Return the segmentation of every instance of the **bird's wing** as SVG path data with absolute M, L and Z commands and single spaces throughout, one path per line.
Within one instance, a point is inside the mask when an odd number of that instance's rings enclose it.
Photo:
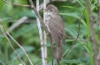
M 64 27 L 62 19 L 60 17 L 58 18 L 56 17 L 49 20 L 49 22 L 48 27 L 49 25 L 50 33 L 53 39 L 57 44 L 61 44 L 61 39 L 62 41 L 65 35 Z
M 56 44 L 57 44 L 57 47 L 55 53 L 56 51 L 56 56 L 55 57 L 57 60 L 58 65 L 60 65 L 60 61 L 62 56 L 62 44 L 65 40 L 64 41 L 65 36 L 64 38 L 65 35 L 64 26 L 62 19 L 59 17 L 60 18 L 56 17 L 54 18 L 53 18 L 49 20 L 49 25 L 48 23 L 49 27 L 48 25 L 50 32 L 51 36 Z

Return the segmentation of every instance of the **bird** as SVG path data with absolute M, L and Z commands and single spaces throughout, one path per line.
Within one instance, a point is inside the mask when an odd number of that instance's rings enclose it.
M 45 25 L 48 31 L 51 36 L 52 39 L 55 44 L 56 42 L 56 51 L 55 55 L 56 53 L 55 57 L 57 61 L 57 64 L 60 65 L 60 61 L 62 57 L 62 45 L 65 41 L 66 37 L 66 34 L 64 28 L 64 23 L 60 15 L 59 14 L 58 8 L 55 6 L 51 4 L 50 4 L 48 5 L 47 6 L 45 10 L 44 9 L 45 15 Z

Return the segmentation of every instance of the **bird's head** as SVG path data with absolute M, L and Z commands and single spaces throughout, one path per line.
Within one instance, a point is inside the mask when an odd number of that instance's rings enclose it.
M 58 14 L 58 10 L 57 7 L 53 6 L 55 5 L 49 4 L 44 11 L 46 14 L 46 15 L 50 16 L 54 16 Z

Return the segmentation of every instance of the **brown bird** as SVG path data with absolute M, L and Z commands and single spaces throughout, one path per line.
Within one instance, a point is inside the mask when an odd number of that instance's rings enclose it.
M 46 18 L 46 20 L 45 24 L 48 30 L 48 31 L 50 34 L 52 38 L 53 42 L 55 42 L 57 47 L 55 48 L 57 48 L 55 52 L 56 52 L 55 59 L 56 57 L 58 65 L 60 65 L 60 61 L 62 56 L 62 45 L 65 41 L 66 33 L 65 33 L 63 21 L 60 15 L 59 14 L 57 7 L 51 4 L 50 4 L 46 7 L 45 12 L 46 16 L 45 14 Z

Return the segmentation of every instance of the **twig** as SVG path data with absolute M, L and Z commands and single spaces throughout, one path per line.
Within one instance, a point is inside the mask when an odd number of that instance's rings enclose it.
M 44 45 L 46 45 L 47 41 L 47 38 L 45 30 L 44 32 Z M 45 58 L 47 58 L 47 47 L 45 46 L 44 48 L 45 54 Z M 44 2 L 44 11 L 46 8 L 46 2 L 47 0 L 42 1 Z M 43 18 L 45 24 L 45 22 L 46 17 L 45 16 L 45 12 L 43 12 L 44 17 Z M 47 65 L 47 61 L 45 59 L 45 65 Z
M 74 41 L 73 42 L 71 46 L 68 50 L 63 56 L 63 58 L 66 56 L 73 47 L 75 44 L 79 36 L 80 32 L 80 21 L 79 23 L 78 30 L 78 34 Z M 82 13 L 79 19 L 80 20 L 81 20 L 82 14 L 85 12 L 86 8 L 86 6 Z
M 93 48 L 94 56 L 93 54 L 94 60 L 94 65 L 98 65 L 98 63 L 96 58 L 97 54 L 97 51 L 96 47 L 97 49 L 96 44 L 95 36 L 94 23 L 93 21 L 91 8 L 90 0 L 86 0 L 86 4 L 88 12 L 90 25 L 90 29 L 91 33 L 90 40 L 92 44 Z
M 49 33 L 44 23 L 42 18 L 38 12 L 37 11 L 32 0 L 29 0 L 31 7 L 34 11 L 36 15 L 40 21 L 40 22 L 42 25 L 46 33 Z
M 79 24 L 78 34 L 71 46 L 68 50 L 63 56 L 63 58 L 66 56 L 73 47 L 75 44 L 79 36 L 80 32 L 80 21 Z
M 32 0 L 29 0 L 29 4 L 30 2 L 31 7 L 34 11 L 36 15 L 40 21 L 43 26 L 45 31 L 48 33 L 48 30 L 47 30 L 42 18 L 37 11 Z M 5 2 L 5 1 L 4 0 L 4 2 Z M 6 3 L 7 3 L 7 2 L 6 1 Z M 9 4 L 10 4 L 10 3 L 9 2 Z M 12 4 L 13 4 L 13 3 L 12 2 Z
M 23 23 L 35 23 L 36 20 L 25 20 Z M 15 23 L 19 20 L 8 20 L 6 21 L 3 22 L 10 22 Z M 34 21 L 35 22 L 33 22 L 33 21 Z
M 32 7 L 30 5 L 26 5 L 18 4 L 12 3 L 5 0 L 1 0 L 4 2 L 8 4 L 14 5 L 17 6 L 29 7 Z
M 14 38 L 10 35 L 8 31 L 6 31 L 5 27 L 4 29 L 5 33 L 18 45 L 23 51 L 28 59 L 31 65 L 33 65 L 32 61 L 30 59 L 25 50 Z M 0 22 L 2 23 L 3 27 L 5 26 L 3 24 L 1 20 Z M 9 39 L 9 38 L 8 37 L 8 39 Z
M 20 25 L 25 22 L 26 19 L 27 21 L 28 17 L 25 16 L 23 17 L 16 22 L 16 23 L 11 26 L 10 27 L 8 30 L 11 31 L 13 30 Z
M 100 59 L 100 29 L 98 32 L 98 40 L 99 48 L 99 52 L 97 56 L 97 59 L 99 64 L 97 65 L 100 65 L 100 61 L 99 63 Z M 100 6 L 98 6 L 98 23 L 98 27 L 100 27 Z M 98 0 L 98 5 L 100 4 L 100 0 Z
M 23 61 L 22 61 L 20 57 L 15 50 L 10 40 L 7 36 L 5 32 L 3 30 L 4 26 L 2 25 L 0 27 L 0 29 L 1 31 L 8 41 L 11 47 L 18 58 L 20 62 L 24 65 L 25 65 Z M 2 23 L 2 20 L 0 18 L 0 22 Z
M 28 7 L 28 8 L 32 6 L 28 5 L 25 5 L 12 3 L 5 0 L 1 0 L 4 2 L 8 4 L 15 5 L 15 6 L 19 6 Z M 42 3 L 40 6 L 39 11 L 42 9 L 43 9 L 44 4 Z M 51 0 L 54 1 L 60 1 L 64 2 L 68 0 Z M 50 0 L 46 0 L 46 4 L 50 3 Z
M 6 31 L 6 33 L 17 45 L 22 49 L 29 61 L 31 65 L 33 65 L 33 64 L 25 50 L 14 38 L 10 35 L 8 31 Z
M 45 1 L 41 4 L 40 5 L 39 11 L 44 8 L 44 3 L 47 4 L 51 1 L 50 0 L 46 0 L 46 3 Z
M 43 20 L 39 14 L 36 10 L 35 6 L 34 6 L 34 4 L 32 0 L 29 0 L 30 3 L 31 5 L 31 8 L 34 9 L 34 11 L 35 13 L 38 18 L 43 26 L 43 27 L 48 36 L 49 37 L 51 44 L 52 45 L 52 39 L 44 23 Z M 52 47 L 52 46 L 51 46 Z M 53 48 L 52 48 L 53 49 Z
M 12 5 L 20 6 L 31 7 L 34 11 L 36 15 L 39 19 L 41 23 L 42 24 L 44 29 L 47 34 L 48 32 L 48 31 L 44 23 L 42 18 L 37 11 L 32 0 L 29 0 L 30 5 L 28 5 L 16 4 L 9 2 L 5 0 L 1 0 L 4 2 Z M 52 0 L 55 1 L 68 1 L 66 0 Z
M 29 6 L 18 4 L 10 3 L 4 0 L 3 1 L 9 4 L 20 6 L 22 6 L 31 7 L 34 11 L 36 15 L 40 21 L 43 26 L 43 27 L 45 31 L 48 35 L 51 40 L 50 34 L 49 34 L 47 29 L 44 23 L 42 18 L 37 11 L 32 0 L 29 0 L 29 2 L 31 6 Z M 55 1 L 67 1 L 65 0 L 52 0 Z
M 37 16 L 37 24 L 39 33 L 40 39 L 41 51 L 42 63 L 42 65 L 46 65 L 45 62 L 45 54 L 44 47 L 43 38 L 41 26 L 40 21 Z M 38 14 L 39 12 L 39 0 L 36 0 L 36 7 Z
M 43 10 L 44 5 L 44 1 L 41 5 L 40 3 L 40 7 L 39 12 L 42 8 Z M 57 1 L 66 2 L 68 0 L 51 0 L 52 1 Z M 51 3 L 50 2 L 50 0 L 47 0 L 46 0 L 45 4 Z

